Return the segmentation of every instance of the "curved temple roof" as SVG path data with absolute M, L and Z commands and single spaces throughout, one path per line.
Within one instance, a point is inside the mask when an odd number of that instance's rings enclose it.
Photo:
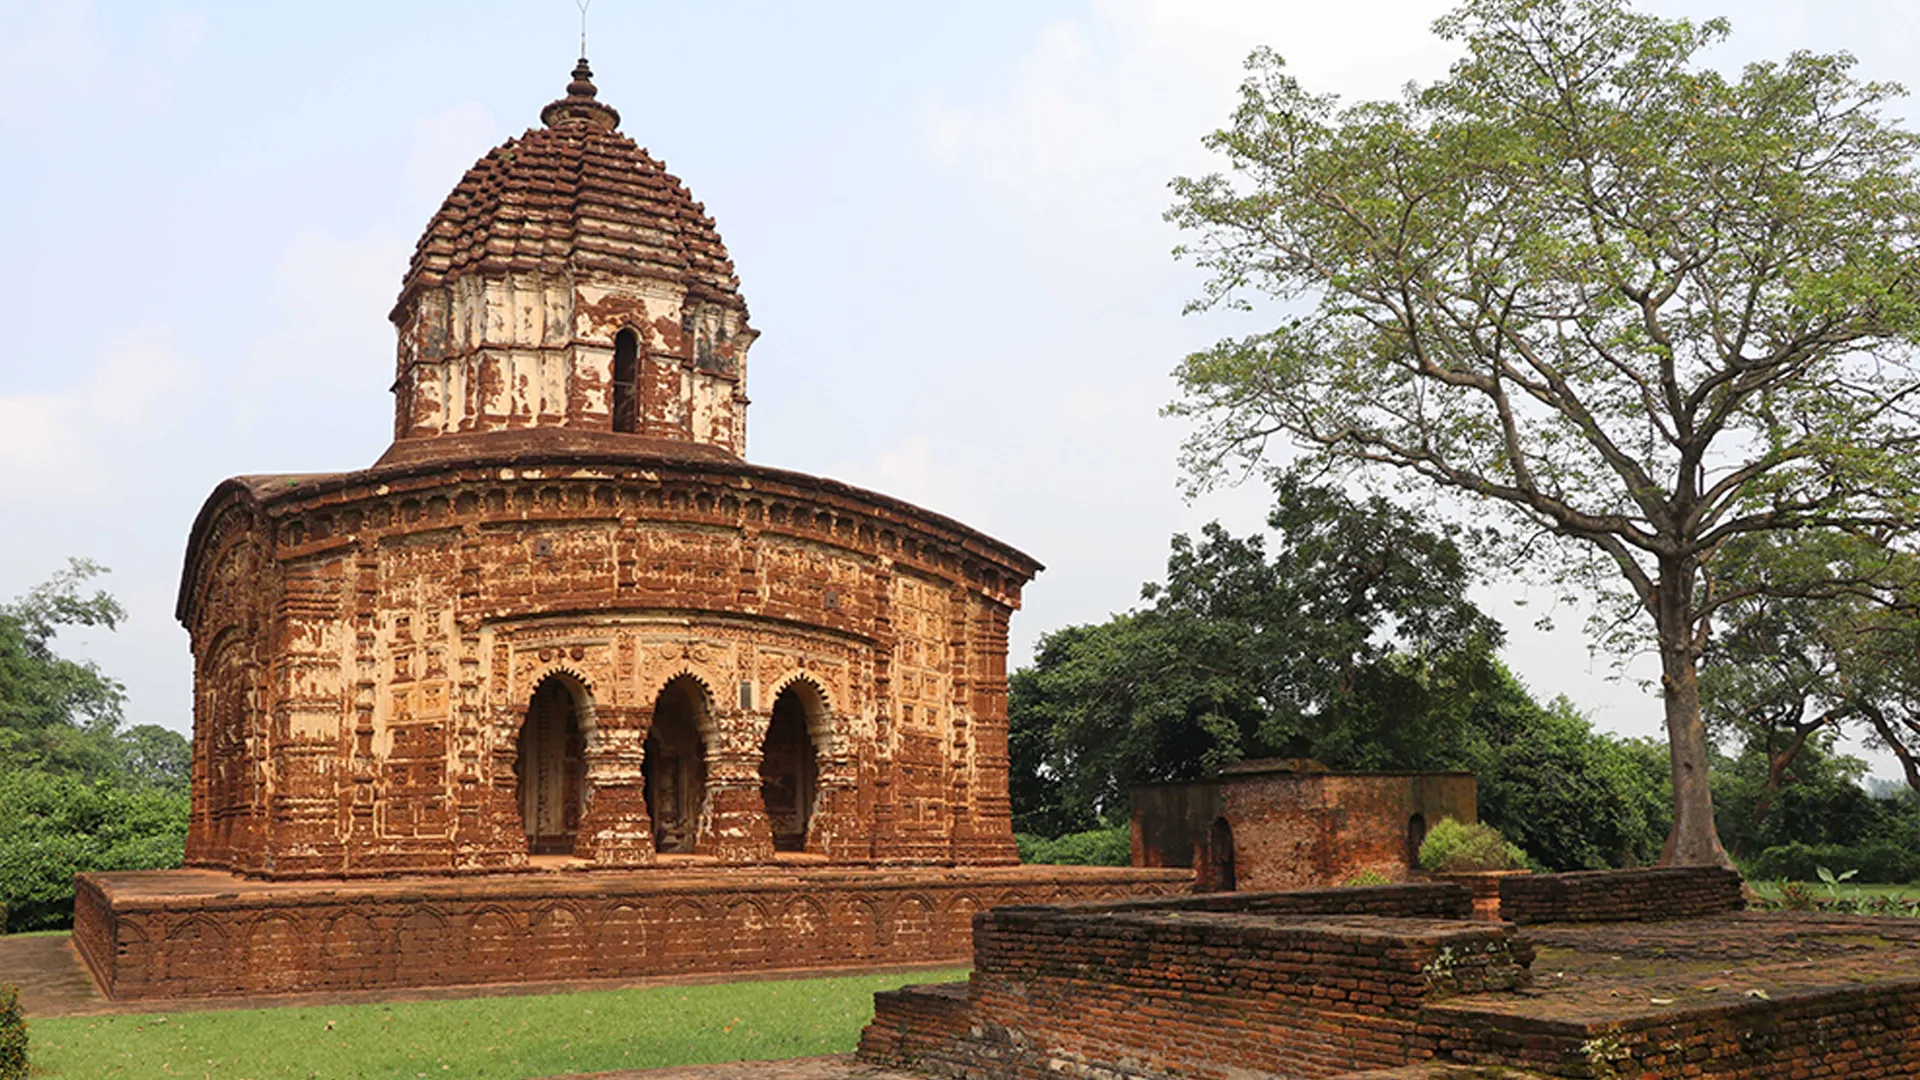
M 544 124 L 494 149 L 468 170 L 420 236 L 391 319 L 400 322 L 411 297 L 421 288 L 446 283 L 474 272 L 602 270 L 611 274 L 649 276 L 684 284 L 689 299 L 745 310 L 734 268 L 713 222 L 677 177 L 617 129 L 619 112 L 599 101 L 585 58 L 576 65 L 566 96 L 547 105 L 540 114 Z

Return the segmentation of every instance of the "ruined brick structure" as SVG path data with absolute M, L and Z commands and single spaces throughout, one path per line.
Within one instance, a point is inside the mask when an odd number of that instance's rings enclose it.
M 1463 822 L 1477 821 L 1476 781 L 1469 772 L 1335 773 L 1313 761 L 1260 758 L 1227 766 L 1216 776 L 1199 781 L 1145 785 L 1132 789 L 1133 865 L 1193 868 L 1203 889 L 1271 891 L 1336 886 L 1367 873 L 1390 882 L 1406 880 L 1418 870 L 1418 850 L 1428 827 L 1447 817 Z
M 1911 919 L 1774 915 L 1742 912 L 1738 875 L 1718 868 L 1666 869 L 1541 877 L 1515 893 L 1541 924 L 1472 922 L 1470 893 L 1460 884 L 1428 884 L 1001 908 L 976 916 L 974 969 L 968 982 L 882 992 L 859 1049 L 863 1061 L 941 1077 L 1016 1080 L 1232 1080 L 1243 1077 L 1432 1080 L 1629 1077 L 1788 1080 L 1815 1076 L 1920 1077 L 1920 922 Z M 1631 909 L 1632 923 L 1587 921 Z
M 748 351 L 757 336 L 714 223 L 678 180 L 618 129 L 583 60 L 539 127 L 491 151 L 467 173 L 423 232 L 390 317 L 398 331 L 393 445 L 369 468 L 333 474 L 240 476 L 217 487 L 192 526 L 176 611 L 192 638 L 195 704 L 189 867 L 258 879 L 336 882 L 399 875 L 465 875 L 461 903 L 485 899 L 491 876 L 529 870 L 676 872 L 776 866 L 796 875 L 895 867 L 989 868 L 1016 865 L 1007 792 L 1006 663 L 1008 620 L 1040 564 L 1017 550 L 949 519 L 872 491 L 744 461 Z M 141 965 L 171 954 L 148 937 L 188 932 L 179 905 L 200 909 L 204 883 L 104 877 L 93 883 L 78 933 L 104 983 L 163 993 L 192 979 Z M 297 904 L 292 893 L 246 888 L 256 907 L 223 906 L 209 933 L 240 941 Z M 996 899 L 1089 894 L 1068 871 L 1034 871 L 996 882 Z M 1098 887 L 1153 891 L 1179 887 L 1181 875 L 1124 873 Z M 486 931 L 461 924 L 442 970 L 459 971 Z M 891 919 L 922 916 L 869 903 L 865 933 L 892 940 Z M 762 959 L 770 967 L 856 958 L 812 954 L 813 943 Z M 471 969 L 475 978 L 513 978 L 517 967 L 496 957 Z M 886 877 L 840 874 L 832 888 L 885 888 Z M 502 902 L 503 923 L 525 933 L 534 912 Z M 720 933 L 727 905 L 678 931 Z M 623 888 L 655 897 L 670 879 L 640 875 Z M 957 907 L 961 936 L 928 955 L 964 954 L 967 907 Z M 318 970 L 272 984 L 333 986 Z

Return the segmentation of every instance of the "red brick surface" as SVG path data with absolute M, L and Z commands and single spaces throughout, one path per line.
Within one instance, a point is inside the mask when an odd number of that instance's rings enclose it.
M 1455 919 L 1273 913 L 1273 901 L 1211 896 L 1204 908 L 1179 900 L 999 909 L 980 917 L 971 982 L 877 994 L 875 1020 L 862 1038 L 861 1059 L 939 1076 L 1151 1080 L 1166 1077 L 1392 1077 L 1396 1080 L 1452 1080 L 1457 1077 L 1909 1077 L 1920 1076 L 1920 924 L 1899 920 L 1737 915 L 1646 922 L 1545 924 L 1527 929 Z M 1399 890 L 1333 890 L 1290 906 L 1303 910 L 1341 892 L 1396 913 L 1419 895 L 1410 887 Z M 1637 895 L 1644 877 L 1627 874 L 1610 890 L 1616 897 Z M 1450 888 L 1445 907 L 1464 915 L 1465 889 Z M 1606 895 L 1606 884 L 1582 877 L 1582 896 Z
M 223 996 L 478 983 L 623 978 L 647 975 L 921 963 L 967 957 L 974 914 L 992 905 L 1051 899 L 1089 900 L 1185 890 L 1191 880 L 1183 873 L 1078 867 L 968 870 L 565 873 L 347 883 L 258 882 L 204 870 L 81 875 L 74 942 L 108 996 L 118 999 Z
M 1417 854 L 1409 830 L 1416 817 L 1426 826 L 1449 816 L 1462 821 L 1477 820 L 1475 779 L 1466 773 L 1387 773 L 1351 774 L 1301 770 L 1247 771 L 1193 783 L 1144 786 L 1133 790 L 1134 864 L 1146 866 L 1191 866 L 1203 876 L 1215 860 L 1216 821 L 1225 820 L 1231 834 L 1235 889 L 1256 890 L 1302 889 L 1341 885 L 1366 872 L 1388 881 L 1406 880 L 1416 867 Z
M 1662 920 L 1716 915 L 1740 910 L 1745 906 L 1740 875 L 1733 870 L 1714 867 L 1666 867 L 1611 871 L 1598 871 L 1501 877 L 1498 882 L 1500 917 L 1518 923 L 1612 922 L 1636 920 Z

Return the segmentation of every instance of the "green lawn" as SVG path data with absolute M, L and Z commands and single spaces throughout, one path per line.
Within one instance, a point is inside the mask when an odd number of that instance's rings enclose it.
M 509 1080 L 563 1073 L 802 1056 L 850 1051 L 872 1014 L 872 993 L 910 983 L 944 982 L 966 977 L 965 970 L 684 986 L 424 1002 L 38 1019 L 30 1023 L 30 1051 L 35 1078 L 190 1077 L 211 1080 L 314 1080 L 441 1077 Z
M 1838 885 L 1839 896 L 1883 897 L 1888 896 L 1911 900 L 1920 900 L 1920 884 L 1857 884 L 1849 881 Z M 1748 883 L 1761 897 L 1776 900 L 1785 881 L 1749 880 Z M 1828 887 L 1818 881 L 1798 883 L 1813 891 L 1816 896 L 1824 898 L 1830 895 Z

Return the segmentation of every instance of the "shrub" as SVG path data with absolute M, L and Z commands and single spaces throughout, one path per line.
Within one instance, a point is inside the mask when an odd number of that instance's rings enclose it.
M 1392 883 L 1388 879 L 1373 869 L 1366 869 L 1352 876 L 1342 883 L 1343 887 L 1371 887 L 1384 886 Z
M 1131 861 L 1131 826 L 1120 826 L 1065 835 L 1054 840 L 1029 834 L 1016 834 L 1016 841 L 1022 863 L 1034 864 L 1128 866 Z
M 1419 859 L 1422 868 L 1432 872 L 1458 873 L 1525 869 L 1528 865 L 1525 853 L 1505 839 L 1498 830 L 1484 823 L 1461 823 L 1447 816 L 1431 828 L 1420 848 Z
M 170 868 L 180 866 L 187 828 L 188 798 L 185 794 L 129 786 L 110 780 L 93 781 L 26 770 L 10 772 L 0 768 L 0 829 L 0 904 L 8 908 L 8 930 L 39 930 L 71 926 L 76 872 Z
M 1757 879 L 1818 880 L 1820 867 L 1825 867 L 1836 875 L 1852 873 L 1855 883 L 1902 884 L 1920 881 L 1920 852 L 1905 844 L 1892 840 L 1884 839 L 1855 844 L 1806 844 L 1796 842 L 1767 848 L 1749 861 L 1745 869 L 1748 876 Z
M 18 999 L 18 988 L 11 984 L 0 983 L 0 1080 L 24 1080 L 28 1075 L 28 1050 L 27 1027 Z

